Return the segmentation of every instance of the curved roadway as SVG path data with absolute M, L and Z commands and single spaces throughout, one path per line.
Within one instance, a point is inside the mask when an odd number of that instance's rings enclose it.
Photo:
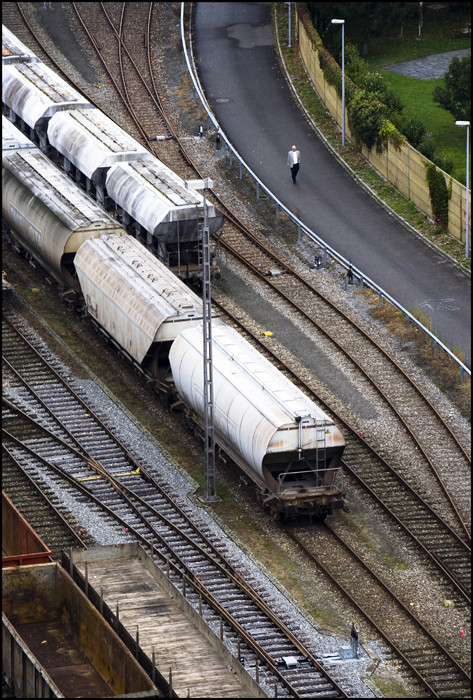
M 198 2 L 195 15 L 195 55 L 201 84 L 218 122 L 236 150 L 259 178 L 305 224 L 411 312 L 417 307 L 432 317 L 432 330 L 450 348 L 460 348 L 465 356 L 465 365 L 471 367 L 471 278 L 460 271 L 445 258 L 425 245 L 356 184 L 319 139 L 296 104 L 279 66 L 273 43 L 270 3 Z M 297 184 L 293 185 L 286 163 L 287 153 L 293 144 L 301 151 L 301 163 Z

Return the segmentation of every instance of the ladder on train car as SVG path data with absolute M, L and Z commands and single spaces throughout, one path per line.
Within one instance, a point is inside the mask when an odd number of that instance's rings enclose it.
M 321 423 L 315 419 L 315 439 L 316 448 L 315 463 L 315 467 L 313 470 L 319 479 L 319 470 L 324 471 L 326 464 L 326 425 L 324 419 Z M 299 443 L 298 448 L 298 453 L 302 456 L 303 448 L 303 428 L 313 426 L 311 414 L 306 416 L 297 416 L 296 420 L 298 424 L 298 439 Z
M 322 421 L 322 423 L 318 423 L 316 419 L 316 471 L 318 472 L 321 466 L 325 467 L 326 463 L 326 428 L 325 421 Z

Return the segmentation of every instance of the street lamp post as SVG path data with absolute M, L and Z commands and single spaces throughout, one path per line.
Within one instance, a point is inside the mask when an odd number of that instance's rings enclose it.
M 332 19 L 331 22 L 333 24 L 342 24 L 342 146 L 345 146 L 345 82 L 344 59 L 344 29 L 345 19 Z
M 210 255 L 209 230 L 207 222 L 206 189 L 213 187 L 213 182 L 209 179 L 203 180 L 193 180 L 185 181 L 186 190 L 203 190 L 204 220 L 202 231 L 203 261 L 203 372 L 205 453 L 204 476 L 205 485 L 204 492 L 204 498 L 208 501 L 217 500 L 216 491 L 215 466 L 214 417 L 213 384 L 212 337 L 211 293 L 210 278 Z
M 469 256 L 469 131 L 470 121 L 457 121 L 454 123 L 458 126 L 467 126 L 466 149 L 466 213 L 465 236 L 465 256 L 468 260 Z

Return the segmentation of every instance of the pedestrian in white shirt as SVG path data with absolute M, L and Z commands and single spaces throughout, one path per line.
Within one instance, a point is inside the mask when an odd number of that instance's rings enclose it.
M 287 167 L 291 168 L 291 172 L 293 183 L 296 184 L 296 177 L 299 170 L 300 164 L 300 152 L 297 150 L 295 145 L 293 145 L 292 150 L 288 152 L 287 161 Z

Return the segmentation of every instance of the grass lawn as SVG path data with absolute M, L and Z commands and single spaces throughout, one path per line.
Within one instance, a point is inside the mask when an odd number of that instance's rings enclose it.
M 420 41 L 418 37 L 418 18 L 409 18 L 403 25 L 403 38 L 400 38 L 400 27 L 386 35 L 370 39 L 369 55 L 366 59 L 372 70 L 381 70 L 383 66 L 403 61 L 411 60 L 433 54 L 462 49 L 471 48 L 471 37 L 454 37 L 454 30 L 458 27 L 463 27 L 471 20 L 469 12 L 469 3 L 465 3 L 465 10 L 454 12 L 445 7 L 438 10 L 424 9 Z M 455 119 L 452 114 L 432 102 L 432 94 L 435 86 L 443 84 L 443 79 L 425 80 L 413 78 L 384 70 L 383 75 L 392 88 L 398 93 L 404 105 L 404 114 L 407 118 L 415 114 L 422 119 L 428 132 L 437 143 L 439 153 L 452 159 L 454 163 L 453 177 L 465 185 L 466 179 L 466 129 L 454 126 Z
M 459 27 L 465 27 L 467 22 L 471 22 L 470 9 L 470 3 L 464 3 L 464 9 L 457 11 L 449 11 L 447 7 L 438 10 L 424 9 L 420 40 L 418 36 L 418 17 L 413 17 L 405 20 L 403 28 L 403 37 L 400 39 L 400 27 L 388 30 L 383 35 L 371 38 L 369 44 L 369 55 L 365 58 L 373 70 L 392 63 L 403 61 L 412 60 L 433 54 L 471 48 L 471 36 L 454 37 L 454 30 Z M 346 41 L 359 42 L 355 37 L 358 31 L 355 27 L 355 36 L 351 40 L 348 26 L 346 32 Z
M 442 155 L 450 157 L 454 163 L 453 177 L 465 185 L 466 179 L 466 128 L 455 127 L 455 120 L 450 112 L 441 108 L 432 101 L 432 94 L 435 87 L 443 83 L 443 79 L 429 80 L 422 80 L 387 71 L 383 73 L 387 81 L 400 97 L 404 105 L 403 114 L 407 117 L 415 115 L 422 119 L 426 127 L 427 133 L 431 133 L 433 138 L 437 144 L 437 151 Z

